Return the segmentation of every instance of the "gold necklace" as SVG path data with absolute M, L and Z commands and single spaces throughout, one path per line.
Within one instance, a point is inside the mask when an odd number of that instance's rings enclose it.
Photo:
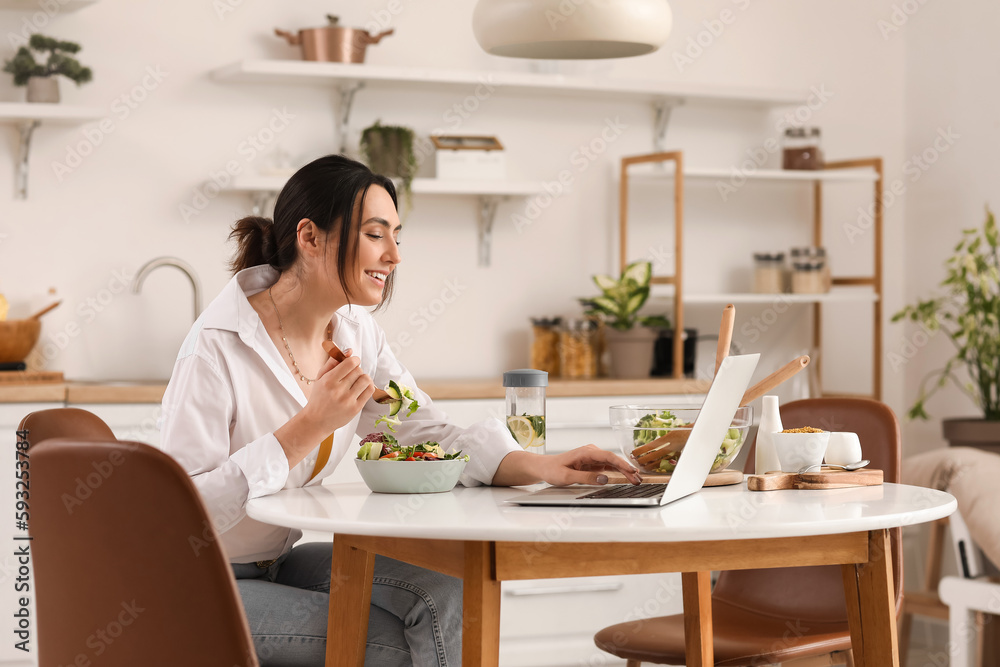
M 319 378 L 310 379 L 304 376 L 298 365 L 290 348 L 288 343 L 280 316 L 271 292 L 270 286 L 268 292 L 281 332 L 284 345 L 295 371 L 298 375 L 300 380 L 305 382 L 309 386 Z

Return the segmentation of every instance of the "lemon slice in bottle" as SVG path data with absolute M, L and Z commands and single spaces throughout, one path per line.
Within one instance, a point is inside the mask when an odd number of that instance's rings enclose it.
M 508 428 L 515 440 L 524 448 L 530 447 L 532 442 L 535 438 L 535 432 L 532 424 L 528 417 L 514 415 L 507 417 L 507 422 Z
M 8 301 L 6 299 L 1 293 L 0 295 L 0 321 L 5 321 L 7 318 L 9 307 Z

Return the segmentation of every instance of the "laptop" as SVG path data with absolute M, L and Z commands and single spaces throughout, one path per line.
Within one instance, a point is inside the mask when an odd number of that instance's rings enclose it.
M 705 482 L 758 362 L 759 354 L 726 357 L 714 379 L 670 480 L 665 484 L 619 484 L 596 487 L 592 486 L 548 487 L 532 493 L 507 498 L 506 502 L 519 505 L 584 506 L 606 507 L 611 506 L 640 507 L 662 506 L 687 496 L 701 489 Z

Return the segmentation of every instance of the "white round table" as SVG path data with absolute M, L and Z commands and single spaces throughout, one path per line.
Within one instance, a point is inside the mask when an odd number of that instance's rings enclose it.
M 250 517 L 270 524 L 334 533 L 334 575 L 340 584 L 331 594 L 329 636 L 354 637 L 354 642 L 328 644 L 327 665 L 363 665 L 373 561 L 376 553 L 464 578 L 463 666 L 498 665 L 500 582 L 504 580 L 665 572 L 683 572 L 685 611 L 692 628 L 687 637 L 689 665 L 713 665 L 711 641 L 700 641 L 701 625 L 711 618 L 709 575 L 714 570 L 836 564 L 857 569 L 857 588 L 844 593 L 860 602 L 849 606 L 857 663 L 881 667 L 898 664 L 891 564 L 887 529 L 945 518 L 958 508 L 951 495 L 930 489 L 888 483 L 878 486 L 825 490 L 747 491 L 745 484 L 708 488 L 661 508 L 521 507 L 503 501 L 525 489 L 488 487 L 458 488 L 449 493 L 417 495 L 372 494 L 363 483 L 287 490 L 249 501 L 247 511 Z M 853 628 L 877 629 L 881 641 L 860 641 Z

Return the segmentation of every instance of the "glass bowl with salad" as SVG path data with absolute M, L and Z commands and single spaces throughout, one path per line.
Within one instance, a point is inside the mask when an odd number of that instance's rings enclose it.
M 387 433 L 373 433 L 363 439 L 355 461 L 360 474 L 371 491 L 378 493 L 437 493 L 450 491 L 456 484 L 470 457 L 459 452 L 446 453 L 438 443 L 429 441 L 406 446 L 399 443 L 395 437 Z
M 623 455 L 645 473 L 672 473 L 698 416 L 701 408 L 657 405 L 647 406 L 624 405 L 610 407 L 610 420 L 614 437 Z M 718 472 L 727 468 L 737 456 L 745 441 L 752 421 L 752 407 L 739 407 L 722 442 L 710 472 Z

